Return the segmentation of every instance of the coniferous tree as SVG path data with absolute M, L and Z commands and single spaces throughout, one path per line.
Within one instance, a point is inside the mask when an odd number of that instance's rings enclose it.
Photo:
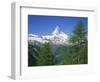
M 30 42 L 28 42 L 28 66 L 35 66 L 36 65 L 36 61 L 38 56 L 40 52 L 38 51 L 40 51 L 40 47 Z
M 77 24 L 75 30 L 74 28 L 73 34 L 70 39 L 71 45 L 71 49 L 72 55 L 73 57 L 72 56 L 73 59 L 72 60 L 73 64 L 78 64 L 87 63 L 87 32 L 85 31 L 87 31 L 83 24 L 82 20 L 80 20 Z
M 51 50 L 50 45 L 49 43 L 47 43 L 43 44 L 43 45 L 40 49 L 40 53 L 37 60 L 37 65 L 53 65 L 53 55 Z

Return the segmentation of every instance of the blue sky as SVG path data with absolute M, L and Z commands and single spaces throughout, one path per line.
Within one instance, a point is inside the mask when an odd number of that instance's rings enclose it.
M 69 17 L 65 16 L 67 17 L 61 16 L 48 16 L 34 15 L 28 15 L 28 33 L 32 33 L 38 35 L 45 35 L 49 34 L 53 31 L 56 26 L 59 26 L 62 31 L 69 35 L 73 34 L 72 33 L 72 30 L 74 30 L 77 23 L 80 19 L 82 20 L 85 27 L 87 30 L 88 22 L 88 18 L 86 17 Z

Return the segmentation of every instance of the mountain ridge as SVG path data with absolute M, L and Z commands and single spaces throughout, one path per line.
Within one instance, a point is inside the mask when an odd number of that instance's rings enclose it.
M 45 35 L 41 36 L 33 34 L 28 34 L 28 40 L 30 41 L 34 41 L 32 42 L 37 41 L 41 43 L 46 43 L 47 42 L 48 43 L 49 42 L 53 44 L 58 44 L 56 45 L 60 44 L 64 45 L 62 44 L 68 44 L 68 42 L 69 36 L 62 31 L 60 30 L 59 26 L 56 26 L 52 33 L 48 35 Z

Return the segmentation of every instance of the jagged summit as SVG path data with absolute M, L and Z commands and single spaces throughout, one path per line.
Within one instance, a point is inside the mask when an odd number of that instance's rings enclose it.
M 52 33 L 50 33 L 54 35 L 55 34 L 59 34 L 60 33 L 60 29 L 59 26 L 56 26 L 56 27 Z

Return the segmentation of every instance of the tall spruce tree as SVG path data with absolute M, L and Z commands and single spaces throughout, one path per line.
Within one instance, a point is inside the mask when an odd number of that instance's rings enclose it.
M 35 66 L 36 65 L 36 61 L 40 51 L 40 47 L 36 45 L 32 44 L 34 43 L 28 42 L 28 66 Z
M 72 60 L 73 64 L 78 64 L 87 63 L 87 31 L 83 24 L 82 20 L 80 20 L 76 25 L 75 30 L 74 28 L 73 34 L 70 39 L 71 44 L 71 48 L 72 52 L 71 51 L 72 55 Z
M 50 45 L 49 43 L 47 43 L 43 44 L 43 45 L 40 49 L 40 53 L 37 60 L 37 65 L 53 65 L 53 56 Z

